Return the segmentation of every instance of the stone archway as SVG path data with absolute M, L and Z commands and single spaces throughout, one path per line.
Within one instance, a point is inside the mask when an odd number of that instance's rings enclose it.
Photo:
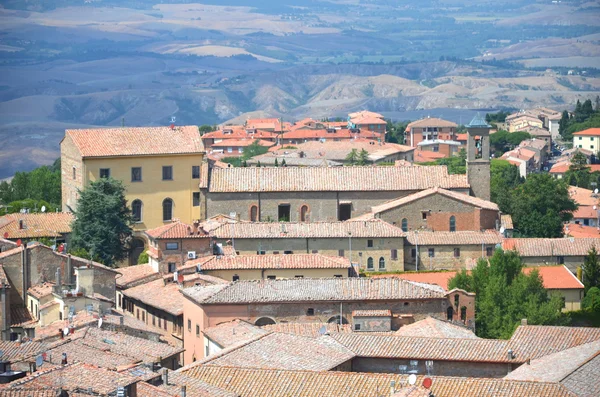
M 145 251 L 145 244 L 144 240 L 140 238 L 135 237 L 131 240 L 130 244 L 129 257 L 129 264 L 130 266 L 135 265 L 138 263 L 138 259 L 141 254 Z

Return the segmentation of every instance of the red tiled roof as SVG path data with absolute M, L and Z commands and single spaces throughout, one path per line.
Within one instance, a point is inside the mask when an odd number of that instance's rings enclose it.
M 463 326 L 454 324 L 448 321 L 439 320 L 432 317 L 427 317 L 426 319 L 418 321 L 414 323 L 403 326 L 393 334 L 397 336 L 416 337 L 454 338 L 467 338 L 476 339 L 477 337 L 471 330 Z
M 590 128 L 585 130 L 572 134 L 575 136 L 600 136 L 600 128 Z
M 573 186 L 569 186 L 568 189 L 570 198 L 574 200 L 578 204 L 581 206 L 592 206 L 598 204 L 598 196 L 591 190 Z
M 66 130 L 66 135 L 71 138 L 83 157 L 111 157 L 172 154 L 189 154 L 202 153 L 204 149 L 197 126 L 180 126 L 173 129 L 166 127 L 133 127 Z
M 554 164 L 551 168 L 549 172 L 552 173 L 564 173 L 568 171 L 571 164 L 570 161 L 564 161 L 566 162 L 562 162 Z M 590 172 L 593 172 L 600 171 L 600 164 L 589 164 L 585 167 L 589 168 Z
M 359 125 L 367 125 L 371 124 L 376 125 L 387 124 L 387 122 L 386 121 L 381 119 L 381 118 L 365 116 L 367 117 L 359 117 L 353 118 L 351 120 L 352 123 L 358 126 Z
M 171 239 L 194 238 L 198 238 L 209 237 L 207 233 L 201 228 L 194 230 L 194 226 L 186 224 L 178 220 L 172 222 L 156 228 L 144 231 L 146 234 L 152 238 L 157 239 Z
M 341 221 L 327 222 L 287 222 L 283 223 L 263 222 L 225 224 L 211 230 L 211 236 L 222 239 L 241 238 L 258 238 L 262 239 L 271 238 L 348 238 L 349 235 L 356 238 L 367 238 L 402 237 L 406 234 L 399 228 L 379 219 L 371 219 L 357 221 L 351 220 L 340 222 Z
M 135 265 L 122 268 L 119 268 L 119 272 L 122 276 L 116 278 L 116 285 L 122 288 L 126 288 L 130 287 L 135 284 L 141 282 L 155 280 L 160 278 L 160 273 L 154 270 L 151 265 L 147 264 L 142 264 L 138 265 Z
M 46 296 L 51 295 L 55 284 L 50 282 L 43 282 L 45 283 L 38 284 L 33 286 L 28 289 L 28 294 L 38 299 L 42 298 Z
M 70 233 L 71 227 L 74 217 L 72 213 L 67 213 L 59 212 L 57 213 L 37 213 L 23 214 L 19 213 L 9 214 L 0 217 L 0 236 L 5 236 L 9 239 L 44 237 L 61 237 L 61 234 Z M 20 228 L 20 221 L 23 221 L 23 229 Z
M 561 256 L 585 256 L 592 246 L 600 247 L 600 238 L 556 238 L 552 239 L 540 238 L 512 238 L 506 239 L 502 242 L 503 249 L 508 250 L 517 250 L 521 256 L 530 257 Z
M 222 347 L 225 348 L 244 344 L 268 333 L 266 330 L 239 319 L 238 319 L 227 322 L 211 327 L 207 328 L 202 331 L 205 336 Z
M 166 283 L 161 279 L 160 279 L 124 290 L 123 295 L 129 298 L 134 299 L 156 308 L 167 312 L 176 316 L 183 314 L 183 297 L 180 292 L 180 289 L 177 283 Z
M 434 272 L 407 272 L 395 274 L 372 276 L 378 278 L 385 278 L 394 277 L 403 279 L 415 282 L 438 285 L 442 288 L 447 291 L 448 289 L 448 284 L 449 280 L 455 276 L 457 272 L 451 271 L 438 271 Z
M 599 215 L 598 214 L 598 209 L 593 207 L 596 207 L 594 206 L 584 206 L 580 205 L 573 213 L 573 219 L 598 219 Z
M 354 310 L 352 313 L 352 317 L 391 317 L 392 314 L 390 310 Z
M 348 260 L 343 257 L 326 256 L 321 254 L 285 254 L 281 255 L 251 255 L 229 256 L 218 257 L 214 256 L 187 261 L 186 265 L 200 264 L 202 271 L 215 270 L 273 269 L 346 269 L 350 268 L 350 264 Z
M 438 194 L 479 208 L 499 211 L 498 205 L 490 201 L 485 200 L 465 194 L 452 191 L 437 187 L 433 187 L 410 195 L 399 199 L 393 200 L 370 208 L 373 213 L 380 213 L 412 202 L 432 195 Z
M 262 327 L 262 328 L 268 331 L 274 332 L 295 334 L 298 335 L 312 337 L 319 337 L 322 335 L 321 330 L 325 329 L 326 333 L 337 332 L 353 332 L 350 324 L 326 323 L 281 323 L 266 325 Z
M 209 190 L 213 193 L 224 192 L 276 192 L 319 191 L 417 191 L 437 186 L 448 189 L 465 189 L 469 186 L 465 175 L 449 175 L 445 166 L 416 167 L 398 167 L 354 166 L 350 167 L 241 167 L 222 169 L 213 169 Z
M 222 140 L 251 138 L 260 139 L 274 139 L 277 137 L 277 133 L 268 131 L 257 130 L 256 132 L 252 133 L 248 133 L 245 127 L 238 127 L 233 128 L 227 127 L 223 127 L 221 130 L 215 131 L 202 135 L 202 140 L 214 139 L 218 139 Z M 226 133 L 225 131 L 232 131 Z
M 513 225 L 513 223 L 512 216 L 507 214 L 502 214 L 501 217 L 501 226 L 505 228 L 510 230 L 514 228 Z
M 513 350 L 520 352 L 521 357 L 534 359 L 587 343 L 600 340 L 600 328 L 583 327 L 543 326 L 535 325 L 519 325 L 509 341 Z
M 576 277 L 565 265 L 561 265 L 559 266 L 550 266 L 528 267 L 523 268 L 523 273 L 530 274 L 533 270 L 537 269 L 540 275 L 543 279 L 543 284 L 545 289 L 583 289 L 584 287 L 582 283 Z
M 204 287 L 198 286 L 187 288 L 182 291 L 184 295 L 200 304 L 276 303 L 293 302 L 329 301 L 391 300 L 408 299 L 444 299 L 445 291 L 437 286 L 412 282 L 396 278 L 323 278 L 319 279 L 305 278 L 295 278 L 293 279 L 261 280 L 238 281 L 229 284 Z
M 205 381 L 215 386 L 224 388 L 245 397 L 289 397 L 292 390 L 294 397 L 359 397 L 372 396 L 378 389 L 381 394 L 388 395 L 392 380 L 397 385 L 407 385 L 407 374 L 367 373 L 332 371 L 293 371 L 219 367 L 208 365 L 198 365 L 186 371 L 191 377 Z M 515 397 L 519 396 L 536 397 L 575 397 L 575 395 L 557 383 L 543 382 L 533 382 L 486 378 L 452 377 L 429 376 L 432 380 L 431 392 L 437 397 Z M 421 385 L 426 375 L 418 375 L 416 384 Z
M 35 328 L 37 321 L 33 319 L 32 315 L 27 308 L 22 306 L 16 305 L 10 305 L 10 313 L 11 327 Z
M 295 130 L 283 133 L 282 139 L 286 140 L 297 139 L 295 140 L 310 139 L 352 139 L 357 138 L 372 139 L 382 139 L 384 134 L 363 129 L 360 129 L 359 132 L 353 132 L 348 129 L 337 129 L 333 132 L 329 132 L 325 129 L 297 129 Z
M 600 231 L 597 227 L 591 226 L 587 226 L 579 224 L 570 223 L 564 225 L 563 230 L 565 236 L 576 238 L 600 238 Z
M 419 163 L 435 161 L 435 160 L 448 157 L 444 154 L 439 152 L 435 152 L 423 150 L 416 150 L 414 153 L 414 159 L 415 163 Z
M 425 118 L 418 120 L 414 121 L 408 124 L 405 131 L 410 131 L 411 128 L 416 127 L 455 127 L 459 126 L 456 123 L 438 118 Z
M 255 142 L 258 142 L 258 145 L 267 147 L 271 147 L 275 144 L 274 142 L 261 139 L 253 139 L 228 139 L 218 142 L 212 144 L 211 148 L 226 147 L 246 147 L 251 145 Z
M 442 231 L 411 231 L 406 234 L 406 240 L 412 245 L 458 245 L 478 245 L 485 244 L 489 245 L 502 243 L 503 239 L 501 234 L 494 230 L 486 230 L 481 232 L 477 231 L 458 231 L 454 232 Z
M 380 119 L 384 119 L 384 116 L 378 113 L 366 110 L 350 113 L 347 115 L 351 118 L 362 117 L 372 117 Z

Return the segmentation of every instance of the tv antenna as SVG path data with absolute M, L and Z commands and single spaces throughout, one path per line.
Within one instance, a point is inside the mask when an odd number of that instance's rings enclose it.
M 176 119 L 175 115 L 174 117 L 173 115 L 171 118 L 171 123 L 175 123 Z

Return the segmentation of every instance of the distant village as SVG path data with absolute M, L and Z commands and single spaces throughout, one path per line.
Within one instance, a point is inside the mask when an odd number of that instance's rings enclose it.
M 540 274 L 544 303 L 553 296 L 561 302 L 557 317 L 583 311 L 589 286 L 585 264 L 600 245 L 598 190 L 568 185 L 568 197 L 578 205 L 569 220 L 561 225 L 565 238 L 526 238 L 492 198 L 492 163 L 498 159 L 516 167 L 517 179 L 543 173 L 562 180 L 578 158 L 594 171 L 600 128 L 591 128 L 573 134 L 573 149 L 558 147 L 561 112 L 543 107 L 515 112 L 493 126 L 479 114 L 464 126 L 438 118 L 425 118 L 407 124 L 401 144 L 386 140 L 388 124 L 382 115 L 367 110 L 349 114 L 346 121 L 320 121 L 309 118 L 292 123 L 275 118 L 249 119 L 242 125 L 225 125 L 201 134 L 197 126 L 131 127 L 66 130 L 60 149 L 62 212 L 24 211 L 0 216 L 0 396 L 257 397 L 314 397 L 335 396 L 412 397 L 529 396 L 590 397 L 600 395 L 600 328 L 567 324 L 544 325 L 536 316 L 519 318 L 506 337 L 481 337 L 478 293 L 455 280 L 476 275 L 486 265 L 492 274 L 498 261 L 518 258 L 522 275 Z M 88 186 L 102 180 L 121 180 L 132 223 L 127 255 L 114 266 L 103 265 L 96 257 L 82 258 L 70 249 L 82 198 Z M 493 135 L 499 131 L 529 133 L 528 137 L 497 158 L 491 144 Z M 454 173 L 439 160 L 464 157 L 466 174 Z M 261 154 L 247 158 L 249 148 L 262 147 Z M 229 159 L 240 157 L 236 167 Z

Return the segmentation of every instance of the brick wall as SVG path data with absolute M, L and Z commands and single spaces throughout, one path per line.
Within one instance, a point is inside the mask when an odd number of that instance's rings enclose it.
M 408 230 L 427 229 L 437 231 L 450 231 L 450 217 L 454 215 L 456 222 L 456 231 L 462 231 L 466 230 L 479 231 L 482 229 L 494 229 L 496 224 L 496 219 L 499 219 L 499 212 L 490 210 L 482 210 L 472 205 L 455 200 L 440 194 L 434 194 L 398 207 L 387 210 L 378 214 L 378 218 L 400 227 L 402 226 L 402 219 L 407 219 Z M 423 212 L 426 212 L 426 219 L 423 218 Z
M 491 363 L 450 361 L 434 360 L 431 375 L 442 376 L 475 377 L 502 378 L 508 374 L 508 364 L 504 363 Z M 357 357 L 352 360 L 352 372 L 380 373 L 401 373 L 398 366 L 403 365 L 410 367 L 411 362 L 410 358 L 404 359 L 372 358 L 368 357 Z M 417 364 L 416 368 L 419 374 L 428 374 L 425 364 L 425 360 L 416 360 Z
M 274 250 L 282 254 L 286 251 L 292 251 L 292 253 L 319 253 L 325 255 L 338 256 L 340 255 L 350 259 L 350 238 L 304 239 L 243 239 L 237 238 L 233 243 L 237 252 L 242 255 L 247 254 L 255 254 L 259 251 L 263 251 L 267 254 L 272 254 Z M 367 270 L 368 257 L 373 259 L 374 271 L 404 271 L 404 238 L 367 239 L 363 238 L 352 238 L 352 262 L 359 265 L 361 269 Z M 379 269 L 379 259 L 384 257 L 385 268 Z M 392 250 L 396 250 L 397 258 L 392 260 Z M 222 239 L 217 241 L 225 245 L 228 239 Z M 373 240 L 373 247 L 368 247 L 368 240 Z
M 194 238 L 192 239 L 164 239 L 156 240 L 156 246 L 158 249 L 159 263 L 159 267 L 158 271 L 161 273 L 169 273 L 168 268 L 168 263 L 175 263 L 177 267 L 183 266 L 188 259 L 186 254 L 191 251 L 195 252 L 197 257 L 212 255 L 212 251 L 209 238 Z M 178 243 L 179 250 L 167 250 L 166 247 L 167 243 L 171 243 L 174 242 Z
M 474 266 L 482 255 L 482 245 L 463 245 L 451 246 L 433 245 L 431 246 L 419 244 L 417 255 L 419 259 L 419 263 L 418 270 L 455 270 L 467 267 Z M 406 271 L 416 270 L 416 257 L 413 257 L 413 251 L 418 248 L 413 245 L 406 245 L 404 255 L 405 261 L 404 266 Z M 487 248 L 495 249 L 495 245 L 484 245 L 484 250 L 483 255 L 487 257 Z M 429 248 L 434 250 L 434 257 L 429 257 Z M 458 257 L 455 257 L 455 247 L 460 250 Z

